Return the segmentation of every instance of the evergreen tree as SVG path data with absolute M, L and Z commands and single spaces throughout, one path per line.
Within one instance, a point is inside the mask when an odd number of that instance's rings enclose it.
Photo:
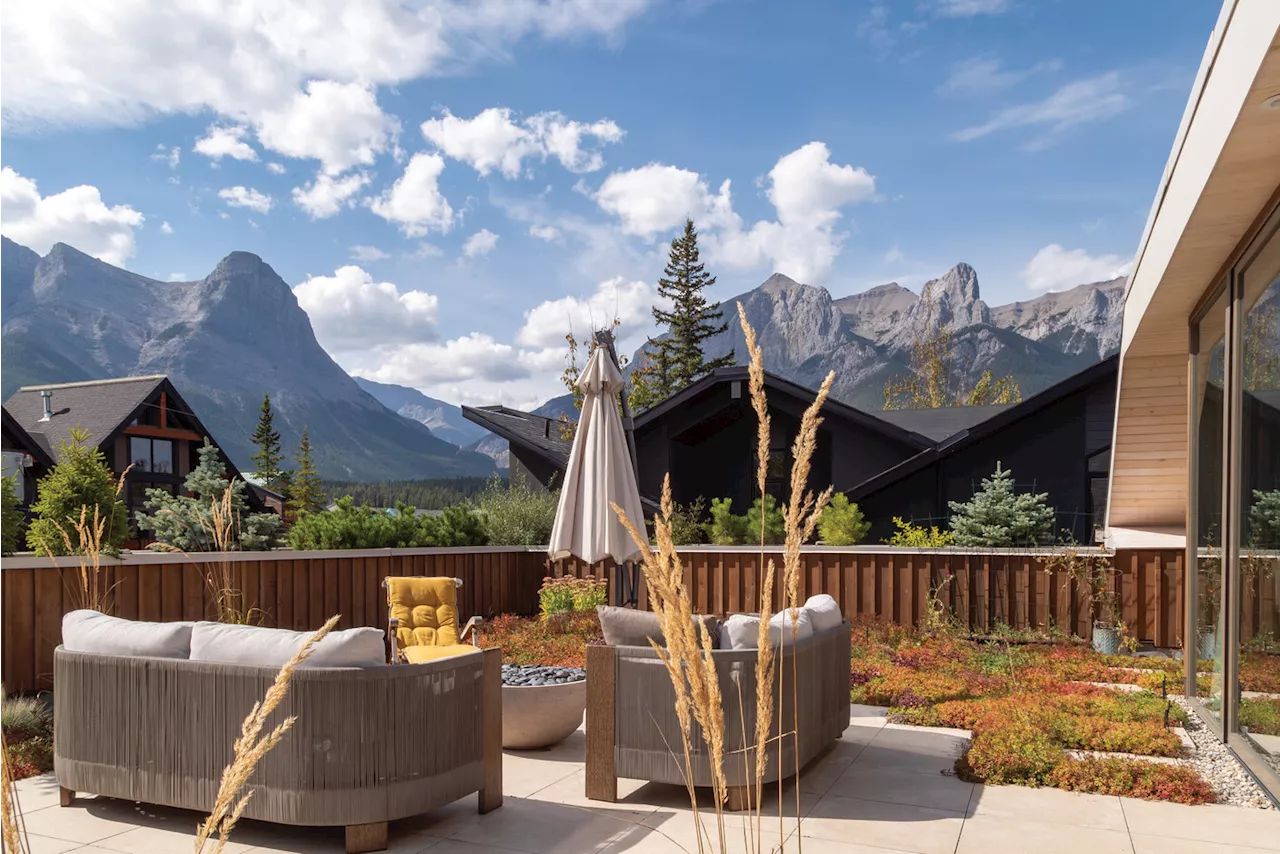
M 316 471 L 312 455 L 312 448 L 308 429 L 304 426 L 299 445 L 295 453 L 297 468 L 293 475 L 288 498 L 288 509 L 297 516 L 306 513 L 313 513 L 323 510 L 325 506 L 324 501 L 325 495 L 322 483 Z
M 0 539 L 3 543 L 0 547 L 0 553 L 7 556 L 13 554 L 18 548 L 20 530 L 24 521 L 24 514 L 20 508 L 15 488 L 15 477 L 5 476 L 2 480 L 2 517 L 0 517 Z M 22 476 L 20 471 L 18 476 Z
M 669 311 L 654 307 L 652 312 L 656 322 L 666 326 L 668 331 L 663 338 L 650 342 L 650 357 L 658 367 L 652 376 L 652 391 L 659 401 L 684 388 L 718 368 L 735 364 L 735 355 L 732 350 L 724 356 L 707 361 L 703 349 L 706 340 L 728 330 L 719 303 L 708 303 L 703 291 L 716 283 L 716 279 L 705 271 L 705 265 L 700 262 L 696 228 L 692 220 L 687 218 L 683 234 L 672 241 L 668 260 L 658 284 L 659 295 L 670 300 L 672 307 Z
M 251 438 L 252 443 L 258 448 L 251 458 L 255 465 L 254 474 L 267 489 L 278 490 L 280 481 L 284 473 L 282 463 L 284 458 L 281 448 L 280 435 L 273 425 L 274 416 L 268 394 L 264 393 L 259 422 Z
M 983 480 L 982 486 L 968 503 L 954 502 L 948 503 L 952 512 L 951 525 L 956 544 L 963 546 L 994 547 L 1025 546 L 1041 544 L 1051 537 L 1055 515 L 1054 510 L 1045 504 L 1048 494 L 1016 493 L 1012 472 L 1001 468 L 999 461 L 992 476 Z
M 85 512 L 85 521 L 92 525 L 96 508 L 103 526 L 102 547 L 104 552 L 117 553 L 129 533 L 128 514 L 119 496 L 123 484 L 112 472 L 103 453 L 96 447 L 87 446 L 89 433 L 81 428 L 72 428 L 69 441 L 61 442 L 57 454 L 58 461 L 38 483 L 37 500 L 31 507 L 35 518 L 28 529 L 26 537 L 28 548 L 40 554 L 64 555 L 68 553 L 64 532 L 71 537 L 72 554 L 78 549 L 74 527 L 81 519 L 82 508 Z
M 275 544 L 282 521 L 275 513 L 249 513 L 245 495 L 247 487 L 242 480 L 229 478 L 219 450 L 207 438 L 198 452 L 199 464 L 190 471 L 184 483 L 185 495 L 173 495 L 162 489 L 148 489 L 144 511 L 135 515 L 139 529 L 152 532 L 158 542 L 151 547 L 167 550 L 176 549 L 185 552 L 202 552 L 232 550 L 266 550 Z

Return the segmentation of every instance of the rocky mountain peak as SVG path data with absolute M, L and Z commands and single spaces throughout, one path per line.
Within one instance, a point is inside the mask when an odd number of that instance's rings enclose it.
M 799 283 L 782 273 L 774 273 L 757 289 L 769 293 L 780 293 L 810 287 Z
M 945 294 L 952 303 L 970 303 L 980 299 L 980 293 L 977 273 L 969 264 L 962 262 L 954 266 L 938 279 L 930 281 L 926 286 L 936 298 Z

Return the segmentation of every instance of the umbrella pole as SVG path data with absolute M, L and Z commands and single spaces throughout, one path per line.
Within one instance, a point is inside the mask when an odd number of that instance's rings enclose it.
M 634 561 L 627 561 L 617 567 L 619 605 L 623 607 L 638 607 L 638 589 L 637 566 Z M 620 392 L 621 415 L 632 469 L 638 487 L 639 481 L 638 461 L 635 442 L 633 418 L 625 384 Z M 596 344 L 604 347 L 614 366 L 622 373 L 615 346 L 612 329 L 604 329 L 596 332 Z

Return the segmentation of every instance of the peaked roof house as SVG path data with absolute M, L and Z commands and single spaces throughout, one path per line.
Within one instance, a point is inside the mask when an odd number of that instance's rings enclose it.
M 53 458 L 49 448 L 20 425 L 7 409 L 3 409 L 0 447 L 2 451 L 4 477 L 14 477 L 14 487 L 20 506 L 27 507 L 35 500 L 36 484 L 54 463 Z
M 177 494 L 190 470 L 200 461 L 197 452 L 206 438 L 217 444 L 168 378 L 164 374 L 24 387 L 19 389 L 4 404 L 7 425 L 10 419 L 56 462 L 59 445 L 70 440 L 73 430 L 84 430 L 88 435 L 87 444 L 101 449 L 112 471 L 119 475 L 127 471 L 123 499 L 131 514 L 144 505 L 146 489 L 159 488 Z M 224 453 L 223 458 L 230 476 L 244 478 Z M 250 504 L 261 505 L 257 496 L 250 492 Z

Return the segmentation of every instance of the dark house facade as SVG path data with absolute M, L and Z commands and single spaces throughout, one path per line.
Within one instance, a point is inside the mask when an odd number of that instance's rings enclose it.
M 146 489 L 157 488 L 179 494 L 188 473 L 199 461 L 198 452 L 206 437 L 217 444 L 166 376 L 156 375 L 50 385 L 22 387 L 4 405 L 6 429 L 10 418 L 39 446 L 48 449 L 51 461 L 56 461 L 60 444 L 71 440 L 72 431 L 79 429 L 88 433 L 87 445 L 99 448 L 117 477 L 128 470 L 122 497 L 131 515 L 144 506 Z M 230 477 L 244 478 L 224 453 L 223 459 Z M 249 501 L 255 510 L 263 509 L 257 496 L 249 490 Z
M 2 409 L 2 429 L 0 433 L 0 445 L 3 455 L 3 476 L 13 478 L 15 493 L 22 508 L 27 509 L 35 501 L 37 483 L 54 463 L 50 449 L 22 427 L 7 409 Z
M 808 486 L 816 491 L 831 486 L 859 504 L 872 526 L 866 541 L 879 542 L 892 534 L 894 516 L 919 524 L 947 527 L 950 501 L 967 501 L 998 463 L 1013 471 L 1019 491 L 1047 492 L 1057 512 L 1056 530 L 1069 532 L 1079 542 L 1091 542 L 1104 520 L 1116 391 L 1117 361 L 1113 356 L 1018 404 L 868 413 L 836 401 L 826 402 Z M 746 367 L 722 368 L 633 419 L 641 495 L 647 506 L 654 506 L 669 471 L 674 501 L 685 505 L 701 498 L 732 498 L 735 512 L 744 513 L 756 496 L 756 421 L 749 395 Z M 466 417 L 509 441 L 513 474 L 518 465 L 545 486 L 562 478 L 572 443 L 560 422 L 502 407 L 464 408 Z M 780 499 L 788 495 L 791 448 L 803 414 L 816 392 L 776 376 L 765 374 L 773 430 L 768 490 Z

